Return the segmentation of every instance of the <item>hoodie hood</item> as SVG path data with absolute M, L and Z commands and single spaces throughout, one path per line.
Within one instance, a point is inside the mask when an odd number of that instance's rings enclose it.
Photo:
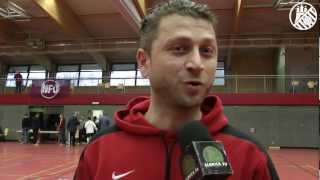
M 116 112 L 114 118 L 116 123 L 119 128 L 126 132 L 135 134 L 140 135 L 160 135 L 164 134 L 169 131 L 160 129 L 151 124 L 145 119 L 144 115 L 147 111 L 150 104 L 150 98 L 146 97 L 138 97 L 128 102 L 126 109 Z M 228 124 L 228 120 L 223 113 L 223 108 L 221 100 L 216 96 L 207 96 L 201 106 L 202 115 L 201 122 L 207 126 L 208 130 L 212 133 L 216 133 L 221 129 Z

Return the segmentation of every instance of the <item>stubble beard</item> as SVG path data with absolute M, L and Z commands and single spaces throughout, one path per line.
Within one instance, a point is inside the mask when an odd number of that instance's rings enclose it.
M 200 107 L 203 102 L 205 98 L 208 94 L 210 90 L 210 88 L 206 88 L 204 91 L 197 95 L 193 96 L 189 95 L 185 93 L 183 93 L 180 95 L 176 96 L 175 103 L 176 101 L 177 106 L 178 106 L 186 108 L 193 108 Z
M 211 86 L 208 87 L 200 94 L 192 96 L 193 95 L 189 95 L 181 89 L 171 86 L 172 87 L 165 86 L 161 86 L 163 87 L 159 87 L 153 88 L 154 93 L 158 95 L 159 98 L 165 101 L 168 106 L 173 107 L 184 108 L 188 109 L 193 108 L 200 107 L 208 93 L 210 92 Z

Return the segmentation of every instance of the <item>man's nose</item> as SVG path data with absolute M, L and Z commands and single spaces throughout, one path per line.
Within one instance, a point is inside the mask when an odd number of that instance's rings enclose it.
M 199 49 L 194 49 L 190 54 L 190 55 L 187 60 L 185 65 L 187 70 L 188 71 L 195 75 L 197 75 L 203 71 L 204 67 L 203 61 L 201 55 L 199 51 Z

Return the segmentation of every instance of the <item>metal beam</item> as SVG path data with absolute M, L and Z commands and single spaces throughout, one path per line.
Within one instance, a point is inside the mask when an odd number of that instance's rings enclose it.
M 235 0 L 235 4 L 234 19 L 234 26 L 233 28 L 234 34 L 238 32 L 240 19 L 240 15 L 242 14 L 243 4 L 244 4 L 243 1 L 245 0 Z
M 81 39 L 87 39 L 91 37 L 91 36 L 77 16 L 67 4 L 64 0 L 33 0 L 36 4 L 44 10 L 63 30 L 64 31 L 70 35 L 75 39 L 79 41 L 80 41 L 79 44 L 83 44 L 82 43 Z M 94 52 L 90 52 L 91 57 L 98 63 L 100 67 L 104 70 L 106 69 L 106 61 L 105 57 L 101 54 Z
M 237 33 L 238 35 L 240 23 L 240 17 L 243 12 L 244 3 L 242 2 L 245 0 L 235 0 L 234 11 L 234 17 L 233 28 L 231 38 L 232 39 L 234 38 Z M 232 47 L 234 42 L 232 40 L 228 42 L 229 44 L 227 45 L 230 45 L 227 54 L 227 58 L 225 64 L 226 62 L 226 68 L 228 71 L 231 67 L 232 62 L 231 64 L 232 57 L 231 59 L 232 53 Z M 218 46 L 222 46 L 221 44 Z
M 141 13 L 139 9 L 140 4 L 141 3 L 136 0 L 132 1 L 133 0 L 114 0 L 116 1 L 112 1 L 112 2 L 119 12 L 127 22 L 133 29 L 137 34 L 139 31 L 140 23 L 142 18 Z M 144 1 L 143 5 L 145 3 Z M 141 10 L 143 10 L 142 8 Z
M 6 77 L 6 73 L 7 65 L 2 62 L 0 57 L 0 77 Z M 0 90 L 2 85 L 3 87 L 3 83 L 0 83 Z
M 101 67 L 102 69 L 102 71 L 106 71 L 107 65 L 107 63 L 106 58 L 101 54 L 103 53 L 92 52 L 88 52 L 95 60 Z
M 54 71 L 55 70 L 54 66 L 55 67 L 51 60 L 44 54 L 31 54 L 31 56 L 33 60 L 36 64 L 39 64 L 43 66 L 44 68 L 45 66 L 46 71 L 47 69 L 49 73 L 50 71 L 50 73 Z
M 73 13 L 72 9 L 68 6 L 64 0 L 33 0 L 33 2 L 46 12 L 62 29 L 70 35 L 74 36 L 74 38 L 80 38 L 87 37 L 88 33 L 82 24 L 77 18 L 77 16 Z
M 146 0 L 134 0 L 136 7 L 141 17 L 144 17 L 146 14 L 146 2 L 147 4 Z

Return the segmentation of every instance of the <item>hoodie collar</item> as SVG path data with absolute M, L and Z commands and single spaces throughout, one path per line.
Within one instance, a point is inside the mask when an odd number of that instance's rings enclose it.
M 115 120 L 118 126 L 124 131 L 138 135 L 161 135 L 166 134 L 170 131 L 162 130 L 151 124 L 145 119 L 144 115 L 147 111 L 150 104 L 150 99 L 147 97 L 137 97 L 129 102 L 126 108 L 115 113 Z M 223 115 L 223 107 L 220 99 L 216 96 L 208 96 L 204 101 L 201 107 L 202 115 L 201 122 L 206 125 L 208 129 L 211 133 L 215 133 L 225 126 L 228 122 L 227 118 Z

